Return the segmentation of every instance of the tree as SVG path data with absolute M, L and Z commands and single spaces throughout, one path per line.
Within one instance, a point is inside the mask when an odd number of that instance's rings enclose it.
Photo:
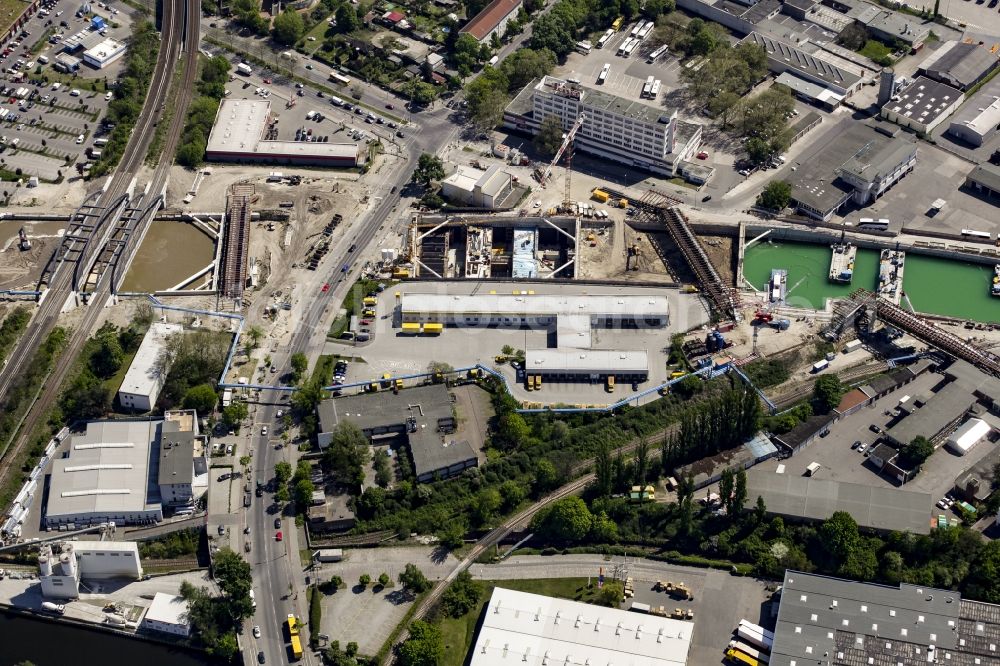
M 378 580 L 378 584 L 383 588 L 388 587 L 391 583 L 391 579 L 387 573 L 384 572 L 379 575 Z
M 183 405 L 185 409 L 194 409 L 201 415 L 206 415 L 212 413 L 218 401 L 218 396 L 212 385 L 207 383 L 195 386 L 191 388 L 184 394 Z
M 242 402 L 234 402 L 223 409 L 222 416 L 224 424 L 230 429 L 238 431 L 243 420 L 248 417 L 248 409 L 246 403 Z
M 539 78 L 550 73 L 556 65 L 556 55 L 547 49 L 535 50 L 522 47 L 507 57 L 500 66 L 500 71 L 507 79 L 506 92 L 518 91 L 534 79 Z
M 490 439 L 494 446 L 505 451 L 510 451 L 515 449 L 530 436 L 530 430 L 522 416 L 515 412 L 511 411 L 502 415 L 497 419 L 495 431 Z
M 292 469 L 290 463 L 283 461 L 275 463 L 275 476 L 276 480 L 279 485 L 285 484 L 292 477 Z
M 359 489 L 364 480 L 364 468 L 369 459 L 370 451 L 368 438 L 364 434 L 354 423 L 347 421 L 336 424 L 330 434 L 330 444 L 323 453 L 322 464 L 336 482 Z
M 813 396 L 816 403 L 817 413 L 826 413 L 835 408 L 839 405 L 845 390 L 838 377 L 834 374 L 828 374 L 817 378 L 814 383 L 814 389 Z
M 562 143 L 563 139 L 563 129 L 559 117 L 553 114 L 547 116 L 543 119 L 538 133 L 534 138 L 533 142 L 536 149 L 542 154 L 550 157 L 556 154 Z
M 592 515 L 582 499 L 574 496 L 559 500 L 552 504 L 548 510 L 536 514 L 532 521 L 532 530 L 545 535 L 551 540 L 557 543 L 574 543 L 583 540 L 590 531 L 592 524 Z
M 247 330 L 247 336 L 249 339 L 248 345 L 251 349 L 255 349 L 259 347 L 260 343 L 264 336 L 264 331 L 258 326 L 254 325 L 249 327 Z
M 304 375 L 308 367 L 308 360 L 304 353 L 298 352 L 291 356 L 290 361 L 292 368 L 294 381 L 298 382 Z
M 857 51 L 864 47 L 869 38 L 868 33 L 864 26 L 858 23 L 852 22 L 840 32 L 837 38 L 837 43 L 851 50 Z
M 363 517 L 371 519 L 378 517 L 384 509 L 386 496 L 384 490 L 377 486 L 368 486 L 357 500 L 357 507 L 358 511 Z
M 407 87 L 407 93 L 411 101 L 415 104 L 421 106 L 425 106 L 433 102 L 437 95 L 437 90 L 434 85 L 413 79 Z
M 646 0 L 642 8 L 642 13 L 645 18 L 655 21 L 659 16 L 673 12 L 676 7 L 674 0 Z
M 602 544 L 612 544 L 618 542 L 618 528 L 616 523 L 610 519 L 606 513 L 603 511 L 593 516 L 589 537 L 592 542 Z
M 991 540 L 980 548 L 968 575 L 963 592 L 965 596 L 995 604 L 1000 603 L 1000 541 Z
M 745 144 L 745 148 L 749 160 L 755 165 L 759 165 L 769 160 L 773 154 L 770 143 L 762 138 L 756 137 L 750 137 Z
M 480 47 L 478 41 L 470 34 L 462 32 L 456 40 L 453 49 L 453 58 L 457 69 L 470 72 L 477 66 L 480 61 Z
M 551 461 L 545 458 L 541 458 L 536 464 L 535 469 L 534 485 L 536 494 L 540 495 L 555 487 L 559 481 L 555 467 Z
M 431 588 L 431 583 L 420 570 L 413 563 L 409 563 L 404 566 L 404 571 L 399 574 L 398 579 L 405 590 L 414 594 L 419 594 Z
M 282 45 L 289 46 L 293 45 L 302 37 L 305 27 L 302 17 L 294 10 L 287 8 L 280 14 L 274 18 L 272 31 L 272 35 L 275 41 Z
M 337 30 L 343 33 L 349 33 L 354 32 L 360 28 L 360 21 L 354 8 L 350 3 L 342 3 L 337 9 L 335 13 L 335 17 L 337 25 Z
M 250 594 L 252 583 L 251 566 L 234 552 L 227 548 L 222 548 L 216 554 L 214 560 L 214 576 L 225 598 L 225 603 L 231 617 L 237 622 L 253 615 L 254 609 Z
M 295 485 L 295 489 L 294 496 L 296 504 L 301 508 L 308 507 L 311 501 L 312 495 L 315 489 L 313 482 L 308 478 L 298 479 Z
M 762 524 L 766 516 L 767 511 L 765 502 L 762 496 L 758 495 L 755 506 L 754 513 L 754 517 L 755 523 L 759 525 Z
M 482 526 L 488 525 L 495 517 L 502 503 L 502 499 L 499 492 L 493 488 L 483 488 L 474 498 L 472 504 L 472 512 L 475 520 Z
M 746 503 L 748 496 L 746 470 L 741 466 L 737 471 L 735 477 L 735 481 L 732 499 L 730 504 L 727 508 L 727 514 L 733 517 L 738 516 L 742 511 Z
M 98 350 L 91 358 L 90 364 L 94 372 L 98 377 L 107 378 L 113 376 L 121 367 L 124 362 L 125 356 L 116 329 L 110 326 L 104 326 L 97 332 Z
M 362 588 L 366 588 L 370 585 L 371 581 L 371 575 L 367 574 L 361 574 L 359 578 L 359 584 Z
M 399 647 L 399 659 L 402 666 L 437 666 L 444 659 L 444 643 L 441 631 L 438 627 L 416 619 L 410 626 L 408 639 Z
M 387 488 L 390 484 L 393 477 L 390 457 L 385 449 L 380 449 L 374 454 L 373 464 L 376 474 L 376 484 L 382 488 Z
M 446 615 L 455 618 L 464 616 L 478 605 L 483 593 L 483 586 L 472 578 L 467 570 L 463 570 L 443 594 L 441 600 L 442 608 Z
M 617 608 L 624 598 L 623 584 L 618 581 L 608 581 L 598 591 L 596 595 L 595 602 L 599 605 L 615 608 Z
M 933 443 L 923 436 L 917 436 L 910 442 L 902 447 L 900 452 L 903 464 L 910 468 L 915 468 L 923 464 L 934 452 L 935 448 Z
M 512 480 L 507 480 L 500 486 L 499 491 L 502 501 L 501 507 L 504 512 L 509 512 L 514 510 L 524 501 L 526 494 L 524 487 L 516 481 Z
M 444 179 L 445 175 L 444 167 L 441 158 L 435 155 L 427 153 L 422 153 L 418 160 L 418 164 L 413 173 L 412 180 L 425 186 L 429 186 L 432 181 Z
M 791 186 L 787 181 L 776 180 L 769 183 L 764 189 L 758 197 L 757 204 L 764 208 L 776 211 L 780 211 L 787 207 L 791 199 Z

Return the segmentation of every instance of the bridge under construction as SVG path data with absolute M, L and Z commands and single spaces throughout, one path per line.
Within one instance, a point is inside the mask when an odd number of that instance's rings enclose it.
M 230 188 L 223 228 L 223 243 L 219 271 L 218 292 L 221 297 L 240 299 L 246 286 L 250 228 L 252 214 L 251 203 L 255 193 L 254 185 L 247 183 L 237 183 Z
M 837 339 L 862 316 L 868 316 L 871 321 L 878 320 L 899 329 L 928 344 L 933 346 L 954 357 L 969 362 L 984 372 L 1000 378 L 1000 356 L 972 344 L 884 298 L 868 290 L 860 289 L 851 294 L 849 298 L 838 305 L 831 322 L 823 333 L 829 339 Z

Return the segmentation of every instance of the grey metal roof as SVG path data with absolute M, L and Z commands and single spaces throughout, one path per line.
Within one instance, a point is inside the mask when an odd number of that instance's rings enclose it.
M 944 370 L 944 374 L 962 386 L 966 387 L 970 392 L 978 392 L 1000 402 L 1000 380 L 983 372 L 968 362 L 961 360 L 956 360 Z M 990 167 L 997 180 L 998 185 L 1000 185 L 1000 168 L 988 163 L 984 165 Z
M 174 421 L 164 421 L 161 430 L 159 460 L 158 483 L 162 485 L 177 484 L 190 484 L 193 480 L 194 431 L 181 430 L 180 424 Z
M 998 60 L 996 55 L 990 53 L 989 49 L 978 44 L 960 42 L 955 42 L 942 52 L 932 63 L 925 64 L 923 68 L 927 76 L 937 79 L 946 78 L 958 83 L 964 88 L 971 86 L 993 68 L 997 66 Z
M 860 180 L 874 182 L 891 171 L 901 163 L 911 154 L 916 152 L 916 144 L 899 137 L 887 137 L 870 129 L 870 139 L 865 143 L 859 145 L 853 153 L 841 166 L 840 171 L 852 175 Z
M 399 434 L 406 433 L 417 476 L 443 469 L 476 458 L 476 453 L 466 440 L 456 441 L 438 432 L 438 420 L 453 417 L 451 396 L 445 385 L 435 384 L 404 389 L 397 394 L 387 391 L 346 396 L 324 401 L 317 407 L 321 432 L 330 432 L 337 423 L 344 421 L 353 423 L 370 435 L 391 432 Z M 414 428 L 407 433 L 407 418 L 412 418 Z
M 908 44 L 913 44 L 925 40 L 931 30 L 919 20 L 891 10 L 881 10 L 869 17 L 865 16 L 867 20 L 857 19 L 866 24 L 869 29 L 891 36 Z
M 984 163 L 975 167 L 968 175 L 969 179 L 996 192 L 1000 192 L 1000 167 L 989 163 Z
M 805 52 L 801 49 L 766 35 L 756 32 L 752 32 L 741 41 L 755 43 L 763 48 L 770 58 L 784 62 L 787 68 L 843 88 L 849 88 L 855 85 L 860 81 L 861 77 L 822 59 Z
M 825 520 L 840 510 L 850 514 L 861 527 L 887 531 L 897 530 L 921 534 L 928 534 L 933 503 L 931 494 L 903 491 L 892 488 L 875 487 L 788 474 L 751 470 L 748 474 L 747 508 L 753 508 L 758 495 L 763 498 L 769 513 L 807 520 Z
M 882 666 L 928 662 L 927 647 L 933 644 L 936 649 L 953 650 L 957 645 L 955 626 L 959 621 L 961 594 L 954 592 L 901 584 L 898 588 L 826 577 L 788 570 L 785 575 L 770 662 L 771 666 L 789 666 L 793 664 L 870 664 Z
M 885 432 L 889 437 L 902 445 L 911 442 L 918 434 L 931 439 L 950 423 L 958 418 L 977 401 L 968 388 L 956 382 L 950 382 L 933 394 L 923 406 L 915 409 Z
M 924 124 L 931 124 L 938 117 L 949 112 L 953 105 L 962 98 L 962 92 L 945 83 L 921 76 L 916 78 L 911 84 L 883 106 L 884 109 Z

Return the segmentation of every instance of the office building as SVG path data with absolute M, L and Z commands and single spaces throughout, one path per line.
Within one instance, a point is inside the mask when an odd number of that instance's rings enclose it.
M 265 100 L 248 100 L 222 99 L 206 148 L 206 160 L 211 161 L 333 167 L 354 167 L 364 164 L 366 152 L 363 144 L 310 141 L 297 141 L 264 139 L 270 128 L 277 129 L 270 110 L 270 102 Z
M 946 84 L 924 77 L 917 77 L 912 83 L 895 95 L 881 108 L 881 116 L 904 127 L 920 132 L 929 133 L 957 109 L 965 97 L 960 91 Z
M 125 409 L 141 412 L 148 412 L 153 409 L 169 370 L 162 357 L 166 347 L 167 339 L 173 334 L 183 334 L 183 327 L 178 324 L 158 323 L 152 324 L 146 333 L 118 391 L 118 399 L 121 406 Z
M 190 635 L 191 626 L 188 616 L 188 603 L 182 596 L 157 592 L 154 597 L 141 622 L 141 628 L 168 634 L 185 637 Z
M 426 482 L 455 475 L 467 468 L 479 466 L 477 453 L 467 440 L 457 440 L 451 436 L 456 427 L 451 396 L 446 386 L 435 384 L 401 390 L 397 393 L 386 391 L 348 396 L 323 401 L 318 405 L 319 428 L 318 443 L 321 449 L 329 446 L 334 428 L 341 422 L 353 423 L 369 437 L 374 445 L 404 444 L 409 449 L 418 482 Z
M 126 50 L 126 45 L 113 39 L 108 38 L 103 40 L 95 46 L 84 51 L 82 58 L 85 63 L 97 69 L 102 69 L 114 62 L 124 55 Z
M 1000 628 L 1000 606 L 964 599 L 960 592 L 904 583 L 894 586 L 858 582 L 788 570 L 784 577 L 769 666 L 805 666 L 812 663 L 839 666 L 921 664 L 987 665 L 996 663 Z
M 687 664 L 694 624 L 688 621 L 632 612 L 512 590 L 497 586 L 481 616 L 482 622 L 471 653 L 466 659 L 470 666 L 533 666 L 576 665 L 608 666 L 616 664 L 634 666 L 683 666 Z
M 460 34 L 468 34 L 475 38 L 479 44 L 488 44 L 493 36 L 503 37 L 508 23 L 517 16 L 523 4 L 523 0 L 493 0 L 481 11 L 460 29 Z
M 975 147 L 980 147 L 994 136 L 1000 124 L 1000 75 L 987 83 L 960 108 L 951 121 L 947 132 L 951 136 Z
M 510 173 L 502 169 L 500 165 L 493 165 L 484 172 L 474 168 L 459 165 L 455 172 L 442 181 L 442 196 L 455 205 L 486 208 L 498 208 L 513 189 L 513 180 Z
M 608 160 L 671 177 L 679 173 L 683 162 L 693 156 L 701 142 L 702 126 L 677 119 L 677 111 L 651 105 L 643 101 L 633 100 L 550 76 L 546 76 L 527 85 L 508 106 L 504 113 L 504 127 L 533 135 L 538 132 L 544 119 L 549 116 L 557 116 L 565 132 L 569 130 L 582 114 L 586 119 L 577 134 L 574 144 L 575 149 Z

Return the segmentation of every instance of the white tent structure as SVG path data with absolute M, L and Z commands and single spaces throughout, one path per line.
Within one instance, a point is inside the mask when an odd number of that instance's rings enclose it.
M 985 437 L 991 431 L 991 426 L 982 420 L 977 418 L 970 418 L 952 433 L 948 438 L 947 445 L 955 452 L 960 455 L 965 455 Z

